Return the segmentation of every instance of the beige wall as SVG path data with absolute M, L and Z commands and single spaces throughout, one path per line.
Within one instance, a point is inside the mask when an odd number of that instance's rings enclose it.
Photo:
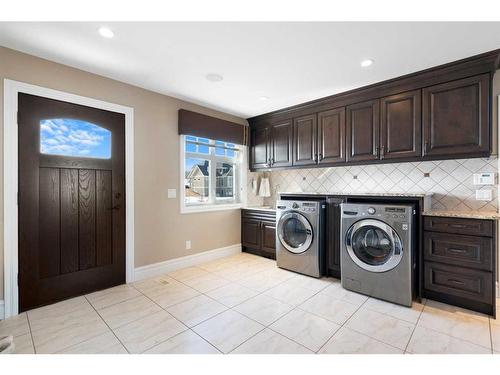
M 179 214 L 179 199 L 167 199 L 167 188 L 179 188 L 179 138 L 177 132 L 177 112 L 180 107 L 240 123 L 246 124 L 245 120 L 205 108 L 173 98 L 66 66 L 0 47 L 0 126 L 3 130 L 3 82 L 4 78 L 20 81 L 127 106 L 134 108 L 135 202 L 135 267 L 142 266 L 203 251 L 240 243 L 240 215 L 239 210 L 192 214 Z M 3 298 L 3 205 L 0 203 L 0 300 Z M 0 201 L 3 202 L 3 133 L 0 142 Z M 192 250 L 185 250 L 185 240 L 192 240 Z

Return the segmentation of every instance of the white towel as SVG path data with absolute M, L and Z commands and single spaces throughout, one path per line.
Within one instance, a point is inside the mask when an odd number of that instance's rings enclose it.
M 251 183 L 252 187 L 252 193 L 256 195 L 258 194 L 258 186 L 257 179 L 255 178 L 253 178 Z
M 267 177 L 262 177 L 260 184 L 259 192 L 259 196 L 262 197 L 271 197 L 270 188 L 269 178 Z

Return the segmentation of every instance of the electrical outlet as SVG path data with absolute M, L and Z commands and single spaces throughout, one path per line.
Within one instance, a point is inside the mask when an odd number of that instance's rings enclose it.
M 186 240 L 185 243 L 185 248 L 186 250 L 190 250 L 191 248 L 191 240 Z
M 492 190 L 488 189 L 483 189 L 479 190 L 476 190 L 476 200 L 485 201 L 491 201 L 492 199 Z
M 176 198 L 176 189 L 168 189 L 167 194 L 168 198 Z

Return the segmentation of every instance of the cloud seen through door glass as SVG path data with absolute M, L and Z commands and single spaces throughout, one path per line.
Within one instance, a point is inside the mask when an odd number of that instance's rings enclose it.
M 79 157 L 83 157 L 107 159 L 111 158 L 111 132 L 106 129 L 85 121 L 72 119 L 45 119 L 40 122 L 40 149 L 41 153 L 46 154 Z

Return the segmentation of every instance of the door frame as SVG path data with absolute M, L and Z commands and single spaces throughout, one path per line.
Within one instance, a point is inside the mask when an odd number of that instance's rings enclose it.
M 17 201 L 18 187 L 18 130 L 17 126 L 18 94 L 24 93 L 120 113 L 125 114 L 125 184 L 126 204 L 125 221 L 126 239 L 125 243 L 126 249 L 126 283 L 134 281 L 134 154 L 134 142 L 133 138 L 134 132 L 134 112 L 133 108 L 78 95 L 12 80 L 4 79 L 4 115 L 3 128 L 4 138 L 3 143 L 4 191 L 3 202 L 4 226 L 4 284 L 5 318 L 17 315 L 19 310 L 18 265 L 18 205 Z

